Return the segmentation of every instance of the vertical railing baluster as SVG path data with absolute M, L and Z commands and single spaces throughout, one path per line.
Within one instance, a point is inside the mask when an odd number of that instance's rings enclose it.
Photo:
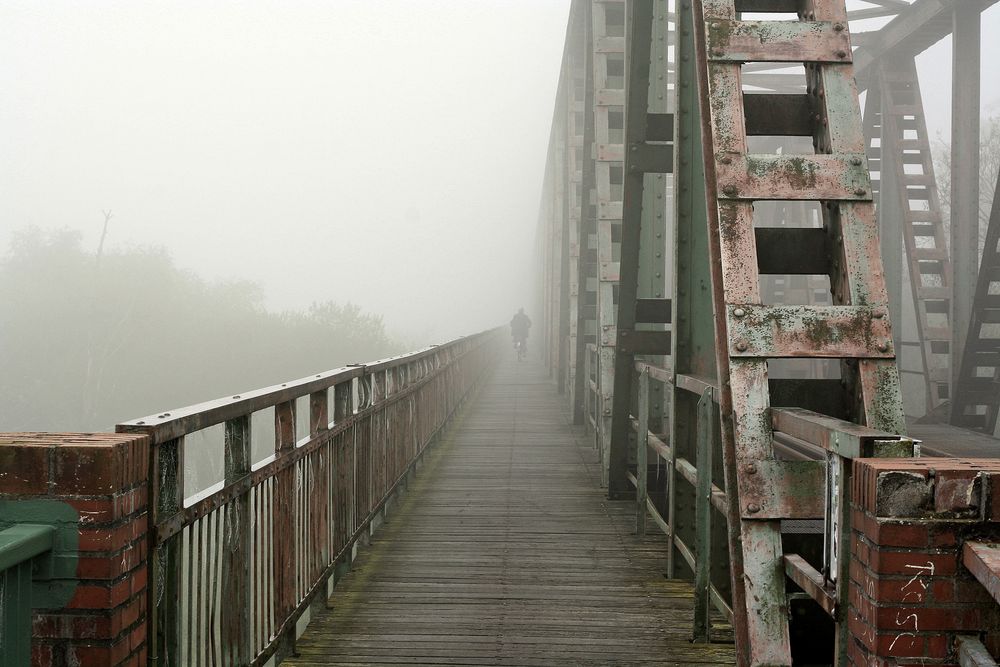
M 181 631 L 181 617 L 180 613 L 182 550 L 181 532 L 156 548 L 149 576 L 153 622 L 150 628 L 150 643 L 153 648 L 152 663 L 161 667 L 172 667 L 180 664 L 179 655 Z M 155 472 L 153 495 L 153 504 L 155 511 L 153 522 L 158 524 L 182 509 L 184 494 L 184 443 L 182 437 L 154 445 L 153 464 Z
M 589 348 L 584 356 L 584 433 L 590 433 L 591 427 L 590 414 L 591 416 L 591 390 L 590 386 L 591 374 L 591 361 Z
M 711 524 L 713 508 L 711 504 L 712 492 L 712 451 L 715 439 L 715 407 L 713 389 L 710 387 L 705 390 L 698 404 L 696 428 L 697 428 L 696 455 L 697 476 L 695 530 L 695 566 L 694 625 L 693 638 L 695 642 L 710 642 L 710 604 L 711 537 Z
M 222 510 L 217 508 L 206 516 L 207 548 L 208 557 L 206 564 L 208 588 L 206 598 L 205 653 L 207 666 L 214 667 L 218 664 L 216 649 L 217 644 L 216 631 L 217 593 L 219 581 L 216 569 L 219 557 L 217 533 Z
M 184 622 L 185 626 L 185 653 L 183 657 L 183 663 L 190 666 L 193 662 L 193 645 L 194 601 L 194 570 L 198 561 L 194 559 L 195 533 L 198 523 L 194 522 L 186 527 L 182 532 L 187 534 L 186 545 L 187 558 L 186 573 L 186 586 Z
M 222 580 L 221 633 L 224 665 L 244 665 L 249 663 L 251 651 L 250 622 L 251 590 L 250 551 L 251 540 L 249 491 L 245 490 L 227 504 L 223 515 L 225 520 L 222 559 Z M 251 462 L 251 439 L 249 414 L 225 422 L 225 484 L 233 484 L 249 474 Z
M 204 540 L 203 536 L 206 519 L 202 518 L 194 523 L 198 557 L 196 558 L 197 570 L 197 583 L 195 587 L 194 628 L 194 659 L 188 657 L 194 667 L 201 667 L 203 663 L 203 652 L 202 627 L 205 615 L 203 611 L 203 592 L 205 588 L 205 571 L 208 561 L 204 547 Z
M 638 380 L 638 421 L 636 437 L 637 448 L 636 453 L 636 531 L 638 536 L 644 536 L 647 510 L 647 494 L 648 466 L 647 462 L 648 452 L 649 412 L 649 380 L 648 369 L 643 367 Z

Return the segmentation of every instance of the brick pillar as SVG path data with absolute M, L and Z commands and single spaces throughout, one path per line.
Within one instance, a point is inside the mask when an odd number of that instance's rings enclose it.
M 0 529 L 16 523 L 47 523 L 58 528 L 51 573 L 34 582 L 32 593 L 36 607 L 33 622 L 32 656 L 34 666 L 95 666 L 146 665 L 147 548 L 147 486 L 149 446 L 145 436 L 130 434 L 0 434 Z
M 955 638 L 959 635 L 981 636 L 994 655 L 1000 646 L 996 629 L 1000 628 L 1000 607 L 962 565 L 962 544 L 965 538 L 1000 542 L 1000 460 L 925 458 L 919 459 L 859 459 L 854 462 L 852 513 L 853 523 L 849 621 L 853 641 L 851 655 L 854 665 L 869 667 L 904 665 L 957 665 Z

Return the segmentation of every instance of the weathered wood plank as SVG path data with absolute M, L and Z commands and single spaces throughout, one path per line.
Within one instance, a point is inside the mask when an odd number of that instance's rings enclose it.
M 330 600 L 330 609 L 315 619 L 297 645 L 298 656 L 282 663 L 293 666 L 372 664 L 592 665 L 637 664 L 733 665 L 735 658 L 731 644 L 690 644 L 693 597 L 691 584 L 663 578 L 666 548 L 661 535 L 635 536 L 634 502 L 605 500 L 597 455 L 589 441 L 563 421 L 559 399 L 538 368 L 512 362 L 502 367 L 466 410 L 448 437 L 433 450 L 402 503 L 388 513 L 386 524 L 361 554 Z

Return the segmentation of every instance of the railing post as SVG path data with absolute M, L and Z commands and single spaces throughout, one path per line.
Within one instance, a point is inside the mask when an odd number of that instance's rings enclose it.
M 310 534 L 312 553 L 309 562 L 309 578 L 316 576 L 324 568 L 330 557 L 329 533 L 328 529 L 329 469 L 331 462 L 328 457 L 320 455 L 313 459 L 311 492 L 307 493 L 304 502 L 308 504 L 310 521 L 306 528 Z M 310 438 L 315 438 L 329 430 L 329 413 L 328 388 L 310 393 Z M 326 597 L 318 594 L 312 602 L 320 609 L 325 608 Z
M 277 472 L 274 479 L 271 522 L 273 534 L 272 538 L 274 547 L 273 560 L 274 614 L 280 628 L 281 620 L 288 617 L 296 605 L 295 579 L 296 543 L 294 536 L 294 506 L 295 466 L 291 465 Z M 292 453 L 295 446 L 295 400 L 275 405 L 275 455 L 278 460 Z M 278 653 L 279 659 L 294 652 L 295 631 L 293 627 L 286 630 Z
M 324 389 L 310 394 L 310 435 L 314 435 L 329 429 L 328 398 L 328 390 Z
M 54 527 L 45 525 L 21 524 L 0 531 L 0 653 L 5 665 L 12 667 L 27 667 L 31 664 L 32 616 L 32 581 L 33 559 L 46 553 L 52 548 L 56 531 Z
M 334 553 L 339 552 L 346 544 L 352 533 L 354 524 L 353 513 L 354 501 L 351 492 L 351 483 L 353 467 L 353 452 L 354 432 L 353 428 L 338 437 L 334 445 L 334 479 L 335 487 L 334 496 L 335 508 Z M 334 425 L 340 425 L 354 413 L 354 400 L 353 393 L 354 379 L 334 385 Z M 348 551 L 336 565 L 334 577 L 339 581 L 350 569 L 353 555 Z
M 151 664 L 160 667 L 172 667 L 180 665 L 180 630 L 182 621 L 179 608 L 181 588 L 182 538 L 178 533 L 157 548 L 149 573 L 151 600 L 150 606 L 152 621 L 149 630 L 152 649 Z M 153 448 L 153 505 L 155 509 L 154 524 L 182 510 L 184 494 L 184 439 L 181 437 L 161 443 Z
M 249 663 L 251 651 L 250 610 L 252 604 L 250 559 L 251 555 L 251 522 L 249 490 L 245 490 L 225 506 L 222 545 L 222 575 L 221 640 L 224 665 L 245 665 Z M 250 450 L 251 440 L 249 416 L 242 416 L 225 422 L 225 481 L 227 485 L 238 481 L 250 472 L 251 459 Z M 296 521 L 293 515 L 288 521 Z
M 828 461 L 826 534 L 825 539 L 825 567 L 827 580 L 835 586 L 837 616 L 836 623 L 834 667 L 844 667 L 850 664 L 849 651 L 852 641 L 846 612 L 850 603 L 850 563 L 852 546 L 851 507 L 852 461 L 834 452 L 827 452 Z
M 676 507 L 677 502 L 676 481 L 676 464 L 678 444 L 671 441 L 668 456 L 665 461 L 666 465 L 665 475 L 666 479 L 667 529 L 666 531 L 668 544 L 666 559 L 666 577 L 675 578 L 675 555 L 677 551 L 677 530 Z
M 638 381 L 638 424 L 636 438 L 637 445 L 636 458 L 637 462 L 636 471 L 636 531 L 638 536 L 644 536 L 647 510 L 646 506 L 647 500 L 648 465 L 647 460 L 648 454 L 649 398 L 649 379 L 648 370 L 644 367 L 640 373 Z
M 0 608 L 3 612 L 0 616 L 0 655 L 4 655 L 4 662 L 12 667 L 27 667 L 31 662 L 31 618 L 32 614 L 31 597 L 31 561 L 25 561 L 0 572 Z
M 711 564 L 712 476 L 712 450 L 715 439 L 715 407 L 713 390 L 710 386 L 704 392 L 698 404 L 697 421 L 697 448 L 696 465 L 697 469 L 695 554 L 696 558 L 695 576 L 694 613 L 694 627 L 693 638 L 695 642 L 709 642 L 711 625 L 710 616 L 711 595 L 710 591 L 711 585 L 710 574 Z

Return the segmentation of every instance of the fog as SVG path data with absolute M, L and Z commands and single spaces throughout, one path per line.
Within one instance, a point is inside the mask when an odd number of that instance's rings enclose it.
M 14 231 L 27 225 L 82 230 L 84 248 L 97 248 L 106 210 L 113 211 L 107 242 L 110 248 L 152 244 L 165 248 L 180 266 L 210 280 L 248 279 L 262 286 L 265 304 L 274 309 L 303 308 L 316 301 L 352 302 L 383 317 L 390 333 L 411 344 L 435 341 L 498 324 L 529 299 L 530 269 L 545 155 L 568 11 L 568 0 L 338 0 L 281 2 L 64 2 L 32 0 L 0 3 L 0 123 L 5 129 L 0 147 L 0 247 L 6 248 Z
M 108 429 L 117 421 L 471 333 L 507 321 L 518 306 L 533 304 L 535 233 L 569 0 L 328 0 L 199 2 L 0 0 L 0 239 L 0 429 Z M 918 57 L 930 132 L 947 143 L 950 130 L 950 37 Z M 1000 61 L 1000 40 L 983 39 L 984 114 L 1000 113 L 1000 81 L 988 64 Z M 984 36 L 1000 30 L 1000 5 L 983 13 Z M 855 28 L 876 29 L 878 19 Z

